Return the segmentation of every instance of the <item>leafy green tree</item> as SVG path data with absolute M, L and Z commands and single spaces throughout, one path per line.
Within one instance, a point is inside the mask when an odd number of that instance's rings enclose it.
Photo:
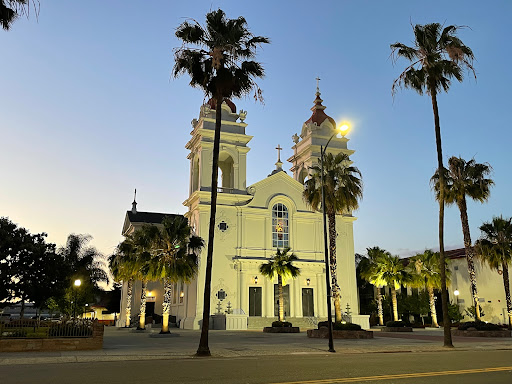
M 433 327 L 439 327 L 437 318 L 434 289 L 441 289 L 441 277 L 439 256 L 439 252 L 432 252 L 432 250 L 425 250 L 425 252 L 418 254 L 410 259 L 411 273 L 412 278 L 409 286 L 420 288 L 425 288 L 428 293 L 430 309 Z M 446 275 L 447 283 L 449 283 L 450 271 L 446 268 Z
M 264 77 L 264 70 L 261 64 L 253 60 L 256 55 L 256 49 L 262 44 L 270 43 L 267 37 L 255 36 L 249 31 L 245 18 L 228 19 L 223 11 L 219 9 L 206 14 L 206 25 L 204 26 L 193 20 L 183 22 L 176 31 L 176 37 L 182 41 L 183 45 L 175 51 L 175 64 L 173 70 L 174 78 L 186 73 L 190 76 L 190 86 L 200 88 L 215 104 L 216 117 L 213 150 L 210 222 L 206 263 L 202 329 L 197 355 L 209 356 L 208 335 L 210 311 L 211 282 L 218 181 L 218 168 L 221 126 L 221 106 L 224 101 L 233 97 L 239 98 L 255 90 L 255 98 L 262 100 L 262 93 L 254 79 Z
M 21 307 L 20 317 L 24 317 L 25 303 L 30 300 L 39 308 L 47 299 L 55 295 L 62 295 L 66 282 L 66 270 L 63 266 L 63 259 L 55 251 L 55 244 L 46 243 L 46 233 L 32 235 L 25 228 L 19 227 L 7 218 L 0 218 L 0 301 L 14 302 L 20 299 Z
M 335 322 L 342 322 L 341 297 L 340 288 L 337 281 L 337 268 L 336 245 L 337 232 L 336 229 L 336 214 L 341 214 L 350 215 L 352 211 L 357 209 L 359 201 L 362 197 L 363 186 L 359 169 L 351 165 L 348 155 L 340 153 L 335 156 L 330 153 L 324 155 L 324 180 L 326 211 L 329 221 L 330 268 L 332 292 L 335 309 Z M 322 205 L 321 165 L 319 163 L 310 168 L 312 171 L 310 179 L 306 180 L 303 196 L 308 205 L 317 211 L 321 211 Z
M 487 201 L 490 195 L 490 187 L 494 184 L 493 180 L 487 177 L 492 171 L 491 165 L 485 163 L 483 164 L 478 163 L 473 159 L 466 161 L 460 157 L 451 157 L 448 161 L 449 166 L 445 173 L 445 204 L 457 204 L 460 213 L 467 265 L 470 279 L 471 292 L 474 305 L 476 309 L 475 320 L 479 322 L 481 316 L 479 312 L 476 273 L 474 263 L 474 252 L 471 240 L 467 210 L 466 196 L 482 203 Z M 436 192 L 436 198 L 439 199 L 439 172 L 437 171 L 431 179 L 433 185 Z
M 0 0 L 0 24 L 4 30 L 9 30 L 11 25 L 19 16 L 26 15 L 28 16 L 31 7 L 30 6 L 32 2 L 35 14 L 38 15 L 38 6 L 39 2 L 35 0 L 34 1 L 28 0 Z
M 437 96 L 443 90 L 447 92 L 453 78 L 462 83 L 464 68 L 475 74 L 473 63 L 474 56 L 472 50 L 468 47 L 456 36 L 461 27 L 451 25 L 444 28 L 438 22 L 424 25 L 417 25 L 413 26 L 414 38 L 414 45 L 410 47 L 398 42 L 390 45 L 394 63 L 399 58 L 404 58 L 411 62 L 393 83 L 392 90 L 393 95 L 399 87 L 411 88 L 420 94 L 426 93 L 431 97 L 434 119 L 437 154 L 438 169 L 444 169 L 443 162 L 441 135 Z M 439 174 L 440 185 L 439 192 L 439 236 L 442 304 L 444 329 L 444 347 L 453 347 L 451 335 L 450 322 L 448 316 L 448 294 L 446 286 L 446 276 L 444 246 L 444 184 L 444 171 Z
M 169 333 L 169 317 L 172 293 L 172 283 L 179 282 L 189 282 L 197 274 L 198 264 L 198 254 L 204 246 L 204 241 L 201 237 L 193 235 L 187 219 L 182 216 L 176 216 L 173 218 L 168 217 L 163 220 L 163 227 L 157 232 L 152 240 L 152 247 L 151 251 L 152 257 L 149 267 L 149 275 L 154 279 L 162 279 L 164 284 L 163 313 L 163 320 L 161 333 Z
M 297 277 L 300 273 L 300 269 L 292 264 L 298 260 L 298 257 L 292 253 L 288 253 L 291 248 L 286 248 L 282 250 L 277 249 L 276 253 L 268 262 L 261 265 L 259 269 L 261 274 L 267 277 L 272 281 L 277 274 L 278 282 L 279 308 L 279 321 L 284 321 L 284 307 L 283 284 L 284 279 Z
M 512 261 L 512 218 L 505 218 L 501 217 L 493 217 L 492 222 L 484 222 L 480 228 L 482 234 L 481 238 L 477 241 L 475 246 L 477 255 L 481 261 L 487 263 L 491 269 L 501 271 L 503 279 L 508 316 L 509 316 L 508 323 L 509 329 L 512 329 L 512 305 L 510 289 L 509 270 L 509 266 Z

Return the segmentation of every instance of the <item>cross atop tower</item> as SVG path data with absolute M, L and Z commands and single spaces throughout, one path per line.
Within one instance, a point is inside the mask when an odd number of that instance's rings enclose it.
M 317 90 L 316 88 L 317 93 L 321 92 L 319 90 L 319 81 L 321 80 L 317 75 L 316 79 L 317 83 Z
M 281 148 L 279 144 L 278 145 L 275 149 L 279 150 L 278 151 L 278 162 L 282 161 L 280 159 L 280 151 L 284 148 Z
M 136 199 L 136 190 L 135 188 L 134 197 L 134 201 L 132 203 L 132 213 L 135 214 L 137 213 L 136 206 L 137 206 Z

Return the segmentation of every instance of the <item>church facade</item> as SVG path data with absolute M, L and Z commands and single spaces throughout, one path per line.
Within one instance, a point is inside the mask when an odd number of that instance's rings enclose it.
M 292 163 L 291 176 L 282 169 L 283 164 L 279 155 L 275 170 L 265 178 L 251 185 L 246 182 L 246 166 L 251 136 L 246 133 L 246 111 L 237 111 L 231 100 L 222 103 L 222 122 L 219 161 L 219 181 L 212 276 L 211 315 L 236 317 L 236 329 L 265 327 L 277 318 L 277 278 L 272 282 L 259 273 L 259 267 L 275 254 L 276 250 L 288 247 L 299 259 L 295 264 L 302 271 L 297 278 L 287 280 L 284 290 L 285 317 L 295 325 L 304 327 L 327 317 L 322 213 L 311 211 L 302 196 L 309 169 L 320 158 L 320 146 L 325 144 L 335 131 L 336 122 L 325 114 L 318 88 L 311 116 L 303 125 L 300 135 L 293 135 L 293 156 L 287 160 Z M 185 215 L 197 235 L 207 240 L 210 214 L 212 153 L 215 122 L 215 104 L 207 103 L 201 107 L 198 119 L 192 120 L 191 138 L 185 147 L 189 150 L 190 170 L 189 197 L 182 203 L 189 209 Z M 341 289 L 341 306 L 351 321 L 369 329 L 368 316 L 359 315 L 355 270 L 353 226 L 356 217 L 346 214 L 336 216 L 337 238 L 338 281 Z M 181 328 L 199 329 L 203 311 L 203 297 L 206 263 L 206 247 L 200 256 L 199 272 L 195 280 L 188 284 L 175 284 L 171 312 Z M 161 313 L 163 290 L 160 282 L 152 282 L 148 289 L 156 313 Z M 347 148 L 348 139 L 333 137 L 327 152 L 351 154 L 355 152 Z M 125 235 L 136 229 L 144 220 L 138 222 L 137 213 L 127 212 L 123 231 Z M 136 315 L 140 301 L 140 282 L 134 286 L 132 313 Z M 122 301 L 124 309 L 126 290 L 124 286 Z M 140 212 L 141 217 L 149 213 Z

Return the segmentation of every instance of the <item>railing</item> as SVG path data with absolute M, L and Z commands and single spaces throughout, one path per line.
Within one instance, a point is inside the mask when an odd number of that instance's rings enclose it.
M 85 338 L 93 336 L 93 322 L 90 320 L 83 320 L 81 319 L 57 322 L 32 320 L 26 319 L 20 319 L 0 324 L 0 338 Z

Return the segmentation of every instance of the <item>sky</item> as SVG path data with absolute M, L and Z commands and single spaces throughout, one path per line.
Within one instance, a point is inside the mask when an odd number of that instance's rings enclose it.
M 509 31 L 512 3 L 504 0 L 490 3 L 479 1 L 272 1 L 166 1 L 92 0 L 86 1 L 40 0 L 40 15 L 17 20 L 9 31 L 0 31 L 0 214 L 35 233 L 46 232 L 49 240 L 63 246 L 69 233 L 90 234 L 93 245 L 108 256 L 119 242 L 125 213 L 130 207 L 136 187 L 138 210 L 184 214 L 189 182 L 189 163 L 185 146 L 190 137 L 190 121 L 198 116 L 204 97 L 200 90 L 189 87 L 187 77 L 172 79 L 173 49 L 180 45 L 173 32 L 187 17 L 203 22 L 207 12 L 221 7 L 230 19 L 244 15 L 253 34 L 269 37 L 272 43 L 259 50 L 256 57 L 263 65 L 267 75 L 257 83 L 263 91 L 264 105 L 249 98 L 234 101 L 238 108 L 247 110 L 247 134 L 253 135 L 247 160 L 248 186 L 264 178 L 273 170 L 277 155 L 275 148 L 280 143 L 284 160 L 292 155 L 292 138 L 310 116 L 318 75 L 326 112 L 337 121 L 348 120 L 353 124 L 348 147 L 356 151 L 352 159 L 363 175 L 364 193 L 354 226 L 355 252 L 364 253 L 367 247 L 378 246 L 403 257 L 438 245 L 437 224 L 438 207 L 428 182 L 437 165 L 431 99 L 406 89 L 391 96 L 391 84 L 408 63 L 402 61 L 392 64 L 389 45 L 397 41 L 411 45 L 413 37 L 411 24 L 437 23 L 469 26 L 458 35 L 474 51 L 477 80 L 467 75 L 463 83 L 454 82 L 448 94 L 441 94 L 438 99 L 445 162 L 452 155 L 492 164 L 495 184 L 488 203 L 467 202 L 472 240 L 479 238 L 479 225 L 497 215 L 512 216 L 510 89 L 512 79 Z M 449 248 L 463 247 L 459 210 L 454 206 L 446 209 L 445 245 Z

